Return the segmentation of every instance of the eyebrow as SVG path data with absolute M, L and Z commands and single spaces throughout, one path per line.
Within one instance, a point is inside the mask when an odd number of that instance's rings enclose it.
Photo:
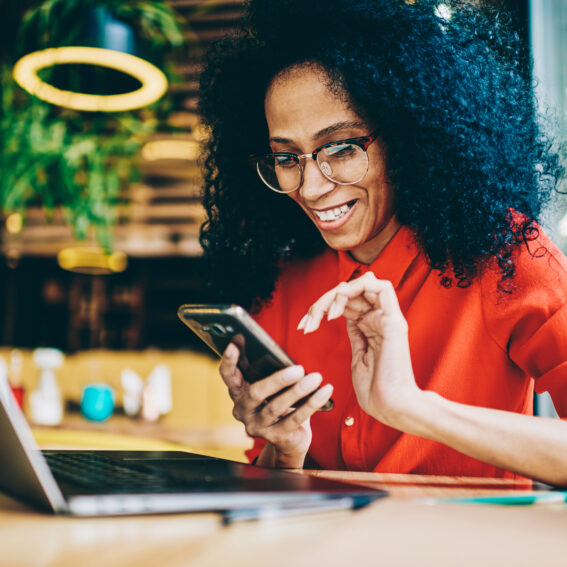
M 341 121 L 328 126 L 320 130 L 313 135 L 312 138 L 315 141 L 323 137 L 338 131 L 351 128 L 362 127 L 364 126 L 364 123 L 360 121 Z M 293 141 L 290 139 L 276 136 L 269 139 L 270 142 L 283 143 L 290 143 Z

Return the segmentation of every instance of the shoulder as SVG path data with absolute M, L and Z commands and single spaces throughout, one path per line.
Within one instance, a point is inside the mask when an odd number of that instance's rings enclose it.
M 516 272 L 514 290 L 518 290 L 520 294 L 531 293 L 550 295 L 558 295 L 564 299 L 566 295 L 567 277 L 567 259 L 564 254 L 544 231 L 541 227 L 536 227 L 534 237 L 521 244 L 515 252 L 515 262 Z
M 539 226 L 532 239 L 525 241 L 514 250 L 513 259 L 515 266 L 515 273 L 512 283 L 511 293 L 505 293 L 498 289 L 499 272 L 495 266 L 487 267 L 480 279 L 481 298 L 484 316 L 489 333 L 505 348 L 509 348 L 509 339 L 520 336 L 527 337 L 532 335 L 556 315 L 564 311 L 567 304 L 567 260 L 565 256 Z
M 544 291 L 544 287 L 556 284 L 561 288 L 567 281 L 567 259 L 565 255 L 539 225 L 535 225 L 530 234 L 510 251 L 510 259 L 514 264 L 515 271 L 511 283 L 511 297 L 535 291 Z M 494 257 L 485 267 L 479 279 L 485 293 L 491 296 L 491 290 L 497 288 L 501 273 Z

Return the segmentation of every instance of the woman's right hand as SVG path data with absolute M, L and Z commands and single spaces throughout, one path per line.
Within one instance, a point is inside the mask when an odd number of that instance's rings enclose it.
M 302 468 L 312 437 L 309 418 L 331 398 L 333 387 L 329 384 L 317 390 L 323 380 L 319 373 L 305 374 L 303 367 L 297 365 L 288 367 L 252 384 L 245 380 L 237 366 L 239 350 L 232 342 L 225 351 L 221 359 L 220 372 L 234 403 L 233 414 L 235 418 L 244 424 L 246 433 L 252 437 L 265 439 L 267 444 L 256 463 L 260 465 L 287 468 Z M 297 409 L 293 407 L 296 402 L 310 394 L 309 398 Z

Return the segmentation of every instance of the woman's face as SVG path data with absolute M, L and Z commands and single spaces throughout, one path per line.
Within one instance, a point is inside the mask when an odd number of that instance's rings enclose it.
M 363 179 L 352 185 L 341 185 L 331 181 L 322 174 L 316 162 L 309 158 L 304 161 L 304 181 L 299 190 L 288 194 L 305 212 L 315 224 L 328 245 L 334 249 L 348 251 L 360 262 L 369 264 L 374 260 L 400 227 L 395 215 L 393 188 L 387 177 L 385 148 L 380 137 L 368 147 L 369 168 Z M 323 70 L 310 66 L 289 69 L 277 76 L 268 89 L 265 100 L 265 112 L 269 130 L 270 144 L 273 152 L 289 152 L 305 154 L 324 144 L 345 139 L 370 135 L 371 129 L 347 104 L 330 91 L 326 85 L 328 79 Z

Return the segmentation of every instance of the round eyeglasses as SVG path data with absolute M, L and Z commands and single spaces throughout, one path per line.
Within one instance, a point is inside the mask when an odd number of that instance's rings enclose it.
M 255 167 L 261 180 L 271 189 L 279 193 L 288 193 L 298 190 L 303 184 L 304 167 L 301 160 L 312 158 L 317 164 L 322 174 L 331 181 L 343 185 L 352 185 L 363 179 L 367 172 L 369 163 L 367 150 L 371 143 L 377 139 L 378 134 L 374 131 L 371 135 L 347 139 L 325 144 L 317 148 L 311 153 L 301 155 L 288 152 L 281 152 L 250 156 L 250 160 Z

